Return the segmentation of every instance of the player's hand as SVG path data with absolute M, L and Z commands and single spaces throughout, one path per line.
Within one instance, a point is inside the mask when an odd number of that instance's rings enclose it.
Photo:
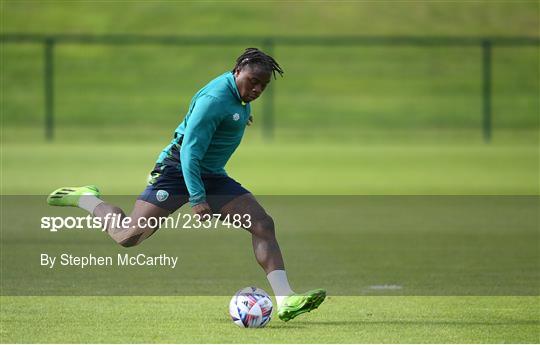
M 204 202 L 191 207 L 194 214 L 197 214 L 201 216 L 202 219 L 205 215 L 212 215 L 212 212 L 208 203 Z
M 248 119 L 247 126 L 251 126 L 253 124 L 253 120 L 254 120 L 252 115 L 250 115 Z

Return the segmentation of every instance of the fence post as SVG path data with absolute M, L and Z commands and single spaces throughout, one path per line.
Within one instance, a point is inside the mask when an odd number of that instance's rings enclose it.
M 491 141 L 492 132 L 491 109 L 491 76 L 492 64 L 491 60 L 492 54 L 491 52 L 492 42 L 486 39 L 482 41 L 482 60 L 483 70 L 482 74 L 483 104 L 483 137 L 485 142 L 488 143 Z
M 263 106 L 262 133 L 263 138 L 269 141 L 273 140 L 274 134 L 274 81 L 270 82 L 270 83 L 265 91 L 265 96 Z M 273 56 L 274 41 L 270 38 L 268 38 L 263 41 L 263 51 L 269 55 Z
M 52 142 L 54 135 L 54 61 L 54 50 L 55 42 L 54 38 L 49 37 L 44 40 L 44 79 L 45 113 L 45 139 Z

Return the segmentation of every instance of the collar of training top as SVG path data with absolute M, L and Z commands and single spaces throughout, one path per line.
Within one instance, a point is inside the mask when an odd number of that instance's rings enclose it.
M 234 72 L 229 72 L 227 75 L 227 79 L 231 88 L 233 91 L 233 92 L 237 98 L 242 104 L 242 105 L 246 105 L 247 103 L 242 100 L 237 87 L 233 73 Z

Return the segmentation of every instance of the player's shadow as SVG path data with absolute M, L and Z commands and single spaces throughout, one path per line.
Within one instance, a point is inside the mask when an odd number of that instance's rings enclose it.
M 285 322 L 280 322 L 278 323 L 272 323 L 268 325 L 268 328 L 277 329 L 301 329 L 309 327 L 309 323 L 308 322 L 304 323 L 292 322 L 283 323 Z
M 323 320 L 314 320 L 310 321 L 295 321 L 294 325 L 300 325 L 305 327 L 311 325 L 334 326 L 349 326 L 354 325 L 358 326 L 365 325 L 391 325 L 389 324 L 398 325 L 444 325 L 460 325 L 483 326 L 489 326 L 534 325 L 540 324 L 540 320 L 516 320 L 494 321 L 463 321 L 451 320 L 443 321 L 445 320 L 438 321 L 416 320 L 388 320 L 382 321 L 360 320 L 325 321 Z
M 296 322 L 289 322 L 285 323 L 278 320 L 278 322 L 274 322 L 277 320 L 272 320 L 266 328 L 277 329 L 302 329 L 308 327 L 309 327 L 309 322 L 302 323 Z M 219 318 L 218 320 L 216 317 L 215 322 L 217 323 L 230 324 L 231 322 L 230 320 L 226 319 Z

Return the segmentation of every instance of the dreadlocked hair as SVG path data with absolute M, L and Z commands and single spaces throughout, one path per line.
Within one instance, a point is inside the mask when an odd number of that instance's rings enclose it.
M 247 65 L 257 65 L 272 73 L 276 80 L 276 72 L 281 76 L 283 76 L 284 71 L 279 65 L 272 57 L 268 55 L 256 48 L 246 48 L 243 54 L 238 57 L 236 61 L 236 65 L 234 66 L 233 73 Z

